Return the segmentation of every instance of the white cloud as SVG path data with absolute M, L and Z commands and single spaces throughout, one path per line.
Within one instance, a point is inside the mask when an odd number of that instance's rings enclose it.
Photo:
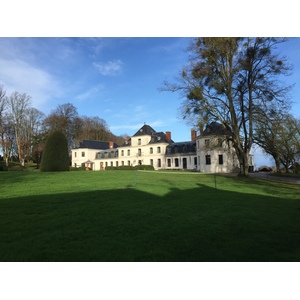
M 44 104 L 51 99 L 54 95 L 61 95 L 58 82 L 50 74 L 19 59 L 10 60 L 8 59 L 0 59 L 0 83 L 4 85 L 4 89 L 7 91 L 7 95 L 14 91 L 17 91 L 21 93 L 26 93 L 32 97 L 32 106 L 42 111 Z
M 100 95 L 104 88 L 103 85 L 98 85 L 93 87 L 88 90 L 87 90 L 80 94 L 75 97 L 76 99 L 81 101 L 82 100 L 88 100 L 92 98 L 94 98 Z
M 154 128 L 158 127 L 162 127 L 166 125 L 165 122 L 157 120 L 158 121 L 151 122 L 151 124 L 149 124 L 150 126 Z
M 115 131 L 120 130 L 129 130 L 136 131 L 144 125 L 140 123 L 136 124 L 127 124 L 114 126 L 110 126 L 110 128 L 112 131 L 117 130 Z
M 102 75 L 106 76 L 110 76 L 119 75 L 122 71 L 123 62 L 120 60 L 114 60 L 103 63 L 101 62 L 94 62 L 93 65 L 99 70 Z

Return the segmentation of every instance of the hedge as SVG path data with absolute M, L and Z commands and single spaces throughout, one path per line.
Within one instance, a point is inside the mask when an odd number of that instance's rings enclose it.
M 150 165 L 138 165 L 136 166 L 121 166 L 115 167 L 109 166 L 105 167 L 105 170 L 154 170 L 154 167 Z

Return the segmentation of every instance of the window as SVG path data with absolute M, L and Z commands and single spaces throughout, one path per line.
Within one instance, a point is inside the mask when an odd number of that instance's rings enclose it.
M 124 161 L 121 161 L 121 165 L 124 166 Z
M 140 159 L 138 162 L 139 165 L 142 165 L 142 161 Z
M 85 157 L 85 152 L 80 153 L 82 154 L 82 157 Z
M 105 162 L 105 167 L 109 166 L 108 165 L 108 162 Z
M 153 159 L 150 159 L 150 165 L 153 166 Z
M 111 162 L 111 167 L 113 167 L 113 162 Z
M 121 156 L 124 156 L 124 150 L 121 151 Z
M 157 147 L 157 153 L 161 153 L 161 147 Z
M 138 156 L 141 156 L 141 149 L 139 147 L 138 152 Z
M 204 156 L 206 157 L 206 165 L 210 165 L 211 163 L 211 156 L 209 155 Z
M 160 167 L 161 167 L 161 159 L 158 159 L 157 162 L 157 166 Z
M 116 167 L 118 167 L 118 161 L 116 161 Z
M 130 156 L 130 150 L 127 150 L 127 155 Z
M 219 155 L 219 164 L 222 165 L 223 163 L 223 155 Z
M 150 150 L 150 154 L 153 154 L 153 148 L 151 146 Z
M 177 158 L 175 158 L 175 167 L 179 167 L 179 159 Z
M 130 166 L 130 160 L 127 161 L 128 166 Z
M 210 140 L 209 139 L 205 139 L 205 146 L 209 146 L 210 144 Z
M 171 159 L 168 159 L 167 162 L 167 166 L 170 167 L 171 167 Z
M 197 157 L 194 157 L 194 165 L 197 165 Z
M 141 145 L 141 139 L 138 139 L 138 145 Z
M 77 152 L 75 152 L 74 155 L 74 157 L 77 157 Z

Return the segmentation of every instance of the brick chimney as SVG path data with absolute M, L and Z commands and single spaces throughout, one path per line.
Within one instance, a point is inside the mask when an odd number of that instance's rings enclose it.
M 194 142 L 196 141 L 197 135 L 197 134 L 196 130 L 192 129 L 191 132 L 191 141 Z
M 129 141 L 130 139 L 130 137 L 128 136 L 126 136 L 126 141 Z
M 109 144 L 109 149 L 115 148 L 114 147 L 114 142 L 110 141 Z
M 167 131 L 166 134 L 166 140 L 169 142 L 171 142 L 171 132 Z

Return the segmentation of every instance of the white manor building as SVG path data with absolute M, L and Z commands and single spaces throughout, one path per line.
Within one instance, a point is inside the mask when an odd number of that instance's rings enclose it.
M 174 142 L 171 138 L 171 132 L 157 132 L 151 127 L 145 124 L 131 137 L 127 137 L 124 145 L 120 146 L 112 142 L 104 142 L 100 141 L 84 140 L 80 142 L 78 147 L 72 149 L 72 166 L 75 167 L 85 166 L 93 170 L 105 170 L 106 167 L 111 166 L 115 167 L 120 166 L 152 165 L 156 170 L 165 169 L 193 170 L 208 173 L 229 173 L 238 169 L 239 165 L 238 159 L 225 131 L 221 124 L 213 122 L 206 126 L 205 130 L 198 135 L 195 130 L 191 130 L 191 141 L 183 142 Z M 249 155 L 249 167 L 253 170 L 254 166 L 253 155 Z

